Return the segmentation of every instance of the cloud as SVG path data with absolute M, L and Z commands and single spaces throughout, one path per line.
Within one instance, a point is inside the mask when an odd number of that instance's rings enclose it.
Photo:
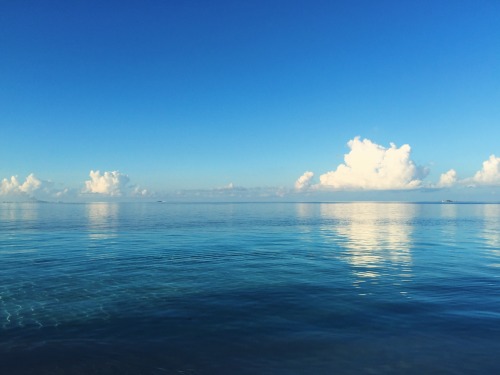
M 249 187 L 239 186 L 232 183 L 227 185 L 210 189 L 186 189 L 169 192 L 157 193 L 157 197 L 163 200 L 203 201 L 216 201 L 220 202 L 227 201 L 258 201 L 262 200 L 266 201 L 281 200 L 284 196 L 290 192 L 290 189 L 286 189 L 282 187 Z
M 107 171 L 101 174 L 99 170 L 93 171 L 92 169 L 89 174 L 90 180 L 85 181 L 85 186 L 82 192 L 87 193 L 99 194 L 118 197 L 123 195 L 125 191 L 127 185 L 130 179 L 127 175 L 123 174 L 118 171 Z
M 142 188 L 138 186 L 134 186 L 132 192 L 132 196 L 141 197 L 149 197 L 154 195 L 149 190 L 145 189 Z
M 32 173 L 21 183 L 16 175 L 9 178 L 4 178 L 0 183 L 0 196 L 6 197 L 10 201 L 37 200 L 56 200 L 73 199 L 77 196 L 73 190 L 59 186 L 48 180 L 41 180 Z
M 69 190 L 71 189 L 65 188 L 59 191 L 55 192 L 54 196 L 57 198 L 62 198 L 69 195 L 73 191 Z
M 224 191 L 243 191 L 247 189 L 241 186 L 237 186 L 231 182 L 230 183 L 222 187 L 216 188 L 213 190 Z
M 448 172 L 441 174 L 437 187 L 450 187 L 456 184 L 457 180 L 457 174 L 455 170 L 451 168 Z
M 51 201 L 87 201 L 94 194 L 111 198 L 149 198 L 154 196 L 155 194 L 140 186 L 136 185 L 129 185 L 129 176 L 116 171 L 100 173 L 100 171 L 90 171 L 90 180 L 85 181 L 84 189 L 67 187 L 61 184 L 57 184 L 49 180 L 41 180 L 33 174 L 28 175 L 24 181 L 20 180 L 18 176 L 14 176 L 0 180 L 0 195 L 4 200 L 11 201 L 24 201 L 28 200 Z
M 0 195 L 6 196 L 9 195 L 24 195 L 31 196 L 37 190 L 41 188 L 42 182 L 33 174 L 28 175 L 23 183 L 20 183 L 17 176 L 13 176 L 9 179 L 5 178 L 1 181 L 0 188 Z
M 304 190 L 310 187 L 311 185 L 311 181 L 314 175 L 314 173 L 309 171 L 306 171 L 303 175 L 299 177 L 295 183 L 295 189 L 298 190 Z
M 473 182 L 483 185 L 500 185 L 500 157 L 495 157 L 495 155 L 491 155 L 488 160 L 484 161 L 482 169 L 477 172 L 472 179 Z
M 154 193 L 138 185 L 129 185 L 130 179 L 127 175 L 117 171 L 106 171 L 102 173 L 98 170 L 91 170 L 89 174 L 90 180 L 85 181 L 85 187 L 80 191 L 84 194 L 96 194 L 113 198 L 123 197 L 134 198 L 143 198 L 156 196 Z
M 411 147 L 407 144 L 398 148 L 395 144 L 391 143 L 388 149 L 367 139 L 360 140 L 359 136 L 348 142 L 350 152 L 344 156 L 344 163 L 339 165 L 335 171 L 328 172 L 320 176 L 319 188 L 331 188 L 341 190 L 396 190 L 413 189 L 421 187 L 422 179 L 429 172 L 418 166 L 410 159 Z

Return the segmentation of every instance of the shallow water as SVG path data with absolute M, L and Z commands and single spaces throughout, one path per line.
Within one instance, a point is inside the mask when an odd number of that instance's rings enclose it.
M 500 373 L 500 204 L 317 203 L 229 204 L 126 204 L 112 203 L 74 204 L 0 203 L 0 374 L 343 374 Z

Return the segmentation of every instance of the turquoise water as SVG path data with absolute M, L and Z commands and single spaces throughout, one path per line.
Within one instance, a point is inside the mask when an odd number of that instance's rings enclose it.
M 434 373 L 447 374 L 500 373 L 500 204 L 313 203 L 233 204 L 121 204 L 115 203 L 73 204 L 2 203 L 0 209 L 0 374 L 411 374 Z

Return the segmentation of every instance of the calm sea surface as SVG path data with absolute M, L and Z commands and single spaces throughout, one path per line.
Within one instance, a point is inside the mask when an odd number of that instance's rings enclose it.
M 35 204 L 2 203 L 0 207 L 0 374 L 392 374 L 500 374 L 500 204 L 414 204 L 392 203 L 275 204 Z

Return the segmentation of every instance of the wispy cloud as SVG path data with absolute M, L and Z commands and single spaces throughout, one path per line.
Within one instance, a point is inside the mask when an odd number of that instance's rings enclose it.
M 162 199 L 169 200 L 200 201 L 248 201 L 271 200 L 280 200 L 290 192 L 290 190 L 282 187 L 246 187 L 240 186 L 230 183 L 228 185 L 211 189 L 190 189 L 178 190 L 172 193 L 167 192 L 163 194 L 159 193 L 156 195 Z

